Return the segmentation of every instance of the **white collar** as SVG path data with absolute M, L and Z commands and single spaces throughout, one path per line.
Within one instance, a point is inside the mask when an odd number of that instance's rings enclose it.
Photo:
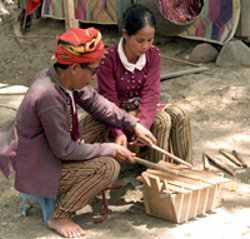
M 121 38 L 118 45 L 118 54 L 121 61 L 126 70 L 127 70 L 133 73 L 135 70 L 136 69 L 140 71 L 143 69 L 146 64 L 146 57 L 145 53 L 140 56 L 136 63 L 137 64 L 130 63 L 127 58 L 124 51 L 123 46 L 123 38 Z
M 73 91 L 66 89 L 65 89 L 67 93 L 68 93 L 70 97 L 72 102 L 73 112 L 76 112 L 76 106 L 73 94 Z

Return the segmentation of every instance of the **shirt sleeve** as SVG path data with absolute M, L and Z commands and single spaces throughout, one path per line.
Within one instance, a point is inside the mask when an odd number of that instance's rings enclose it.
M 123 110 L 121 109 L 112 102 L 111 102 L 103 96 L 98 93 L 95 89 L 90 86 L 85 86 L 82 90 L 78 95 L 76 103 L 80 105 L 83 109 L 93 116 L 98 120 L 110 126 L 118 128 L 123 129 L 130 132 L 133 131 L 134 128 L 137 122 L 135 117 L 132 116 L 127 113 Z
M 153 48 L 153 52 L 149 63 L 147 63 L 146 67 L 149 67 L 146 80 L 143 86 L 140 97 L 140 104 L 138 117 L 141 124 L 147 128 L 149 129 L 153 123 L 154 119 L 156 113 L 157 105 L 160 101 L 160 57 L 159 50 Z
M 116 148 L 115 144 L 109 143 L 102 143 L 104 144 L 97 143 L 93 144 L 79 143 L 71 139 L 70 133 L 67 129 L 65 115 L 65 111 L 62 103 L 58 102 L 53 96 L 47 95 L 41 99 L 37 106 L 38 115 L 44 130 L 50 148 L 55 155 L 62 160 L 82 160 L 89 159 L 101 156 L 114 156 Z
M 118 92 L 117 94 L 115 75 L 114 71 L 115 67 L 113 62 L 111 56 L 107 55 L 102 61 L 98 69 L 97 74 L 97 88 L 99 93 L 119 107 L 120 106 L 120 102 L 118 98 Z M 122 134 L 124 134 L 123 133 L 122 129 L 111 127 L 111 131 L 113 136 L 116 137 Z

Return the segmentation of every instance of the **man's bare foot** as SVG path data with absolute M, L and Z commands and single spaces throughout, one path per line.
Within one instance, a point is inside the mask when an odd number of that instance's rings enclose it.
M 54 230 L 61 235 L 67 238 L 76 238 L 81 236 L 85 234 L 85 231 L 77 224 L 72 221 L 72 219 L 68 218 L 59 218 L 57 219 L 50 219 L 48 222 L 48 227 Z

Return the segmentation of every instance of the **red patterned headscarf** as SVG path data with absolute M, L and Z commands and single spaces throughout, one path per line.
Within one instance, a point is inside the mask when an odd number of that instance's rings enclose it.
M 71 28 L 57 38 L 58 41 L 56 50 L 55 51 L 55 57 L 57 62 L 61 64 L 88 63 L 92 63 L 99 60 L 103 56 L 104 50 L 104 45 L 101 34 L 97 29 L 93 28 L 82 29 L 78 28 Z

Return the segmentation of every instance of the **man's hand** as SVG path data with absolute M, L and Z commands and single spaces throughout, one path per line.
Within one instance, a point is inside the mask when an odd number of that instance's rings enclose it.
M 115 158 L 119 161 L 127 161 L 131 163 L 134 163 L 134 159 L 133 158 L 135 157 L 135 153 L 132 152 L 125 147 L 120 145 L 116 144 L 116 151 Z
M 120 134 L 122 135 L 117 136 L 115 140 L 115 143 L 122 146 L 127 147 L 127 138 L 125 134 Z
M 156 139 L 152 133 L 141 124 L 139 123 L 137 123 L 134 129 L 136 137 L 136 142 L 141 143 L 150 144 L 148 145 L 155 144 L 156 144 Z

